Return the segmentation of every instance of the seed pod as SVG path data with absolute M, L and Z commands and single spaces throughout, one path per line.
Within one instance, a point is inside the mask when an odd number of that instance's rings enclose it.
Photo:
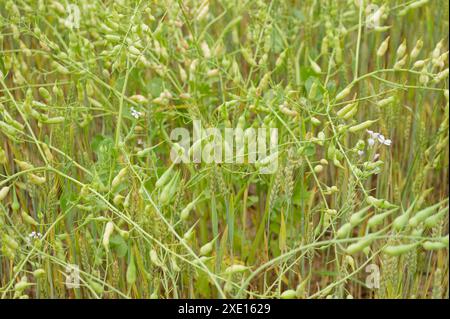
M 110 237 L 112 234 L 114 230 L 114 223 L 111 221 L 110 221 L 106 224 L 103 236 L 102 243 L 106 251 L 110 250 L 109 249 L 109 243 Z
M 295 299 L 297 296 L 296 291 L 292 289 L 287 289 L 289 290 L 285 290 L 280 296 L 281 299 Z
M 424 40 L 420 39 L 418 41 L 417 39 L 415 46 L 411 52 L 411 59 L 415 59 L 419 55 L 421 50 L 423 46 L 423 41 Z
M 225 269 L 225 274 L 229 275 L 232 274 L 240 272 L 243 272 L 249 269 L 247 266 L 238 264 L 235 264 L 230 266 Z
M 391 256 L 398 256 L 406 253 L 414 249 L 415 249 L 418 244 L 419 243 L 412 243 L 412 244 L 392 245 L 386 246 L 383 250 L 384 253 Z
M 42 146 L 45 156 L 49 162 L 53 162 L 54 158 L 47 144 L 42 144 Z
M 95 281 L 87 279 L 88 286 L 93 290 L 96 294 L 101 295 L 103 294 L 104 290 L 103 286 L 99 283 Z
M 441 41 L 439 42 L 438 42 L 432 53 L 432 59 L 436 60 L 437 59 L 439 58 L 442 46 L 442 41 Z
M 427 218 L 426 218 L 424 223 L 426 227 L 431 228 L 435 227 L 440 221 L 446 215 L 448 211 L 448 209 L 443 209 L 445 210 L 442 210 L 436 214 Z
M 115 188 L 122 182 L 126 175 L 128 167 L 123 167 L 119 172 L 114 178 L 112 181 L 111 186 L 113 189 Z
M 129 231 L 120 229 L 119 227 L 115 225 L 115 229 L 118 233 L 124 240 L 128 240 L 130 235 L 130 232 Z
M 353 85 L 351 84 L 349 85 L 336 95 L 335 100 L 338 101 L 343 99 L 348 96 L 351 92 Z
M 314 172 L 318 174 L 322 172 L 323 170 L 323 166 L 319 164 L 320 165 L 316 165 L 314 168 Z
M 27 162 L 18 160 L 16 159 L 13 160 L 17 163 L 17 164 L 21 170 L 29 170 L 34 168 L 35 167 L 31 164 Z
M 39 268 L 34 271 L 33 272 L 33 276 L 37 279 L 42 278 L 45 274 L 46 273 L 44 269 L 40 268 Z
M 353 228 L 353 227 L 350 222 L 343 224 L 336 233 L 336 238 L 339 239 L 347 238 L 348 237 L 350 233 Z
M 203 41 L 200 46 L 201 46 L 202 51 L 203 55 L 206 59 L 209 59 L 211 56 L 211 52 L 209 47 L 206 41 Z
M 186 206 L 181 212 L 180 215 L 181 220 L 186 220 L 188 217 L 190 212 L 193 208 L 200 197 L 200 196 L 198 197 L 188 204 Z
M 134 46 L 129 46 L 128 48 L 129 52 L 133 55 L 138 56 L 141 54 L 141 51 Z
M 208 70 L 207 73 L 207 77 L 211 78 L 215 77 L 219 75 L 219 69 L 210 69 L 212 70 Z
M 10 187 L 11 186 L 6 186 L 0 189 L 0 201 L 1 201 L 6 198 L 7 194 L 9 193 Z
M 424 85 L 425 85 L 429 82 L 429 78 L 427 74 L 426 75 L 427 71 L 426 66 L 424 66 L 419 77 L 419 82 Z
M 46 119 L 42 119 L 41 121 L 46 124 L 59 124 L 64 122 L 65 121 L 65 117 L 59 116 L 57 117 L 55 117 Z
M 157 189 L 163 186 L 169 181 L 171 173 L 172 173 L 174 165 L 174 162 L 159 178 L 155 184 L 155 188 Z
M 408 211 L 399 216 L 394 220 L 393 225 L 393 229 L 397 231 L 401 231 L 407 224 L 409 219 L 409 213 L 410 215 L 409 209 Z
M 38 91 L 39 93 L 42 97 L 43 98 L 48 101 L 51 99 L 51 96 L 47 89 L 46 89 L 43 87 L 39 87 Z
M 338 117 L 342 118 L 349 112 L 355 108 L 356 108 L 357 104 L 358 103 L 350 103 L 348 104 L 339 110 L 336 114 Z
M 68 69 L 57 62 L 55 61 L 53 61 L 52 64 L 53 68 L 55 68 L 57 72 L 62 73 L 60 74 L 66 75 L 70 74 L 70 71 Z
M 377 56 L 381 57 L 384 56 L 388 48 L 388 47 L 390 36 L 388 36 L 381 44 L 378 49 L 377 52 Z
M 393 68 L 395 69 L 399 69 L 403 68 L 406 63 L 406 61 L 408 56 L 407 53 L 404 57 L 396 62 Z
M 2 237 L 3 242 L 11 249 L 14 250 L 18 249 L 19 245 L 14 239 L 5 233 L 4 233 Z
M 30 173 L 27 175 L 29 180 L 32 184 L 39 185 L 40 185 L 46 182 L 46 178 Z
M 136 267 L 133 253 L 131 253 L 130 260 L 130 261 L 127 268 L 126 275 L 126 280 L 128 285 L 132 285 L 135 283 L 137 275 L 136 274 Z
M 447 67 L 446 69 L 442 71 L 437 74 L 434 80 L 435 83 L 438 83 L 445 79 L 449 76 L 449 70 Z
M 395 96 L 390 96 L 390 97 L 383 99 L 378 102 L 377 101 L 377 106 L 382 107 L 383 107 L 390 104 L 395 101 Z
M 352 216 L 350 218 L 350 224 L 354 227 L 361 223 L 363 221 L 364 221 L 366 213 L 367 213 L 368 208 L 366 208 L 359 212 L 352 214 Z
M 27 277 L 25 276 L 23 276 L 19 282 L 15 284 L 14 289 L 16 293 L 20 293 L 26 289 L 27 287 L 32 286 L 32 284 L 27 282 Z
M 397 60 L 401 59 L 405 54 L 406 52 L 406 38 L 400 45 L 397 50 L 396 53 Z
M 13 126 L 6 123 L 2 121 L 0 121 L 0 128 L 5 134 L 9 134 L 10 136 L 15 137 L 17 134 L 17 129 Z
M 353 117 L 357 112 L 358 111 L 357 104 L 356 105 L 356 106 L 344 115 L 343 116 L 342 118 L 346 120 L 347 120 Z
M 150 252 L 150 258 L 151 262 L 157 266 L 162 268 L 163 266 L 161 262 L 158 257 L 156 250 L 152 249 Z
M 201 265 L 203 262 L 203 264 L 207 262 L 213 258 L 214 257 L 210 257 L 202 256 L 199 258 L 194 260 L 193 263 L 193 264 L 197 265 Z
M 311 119 L 310 119 L 312 124 L 315 126 L 319 126 L 321 123 L 321 121 L 315 117 L 311 117 Z
M 123 203 L 125 197 L 122 195 L 118 194 L 114 196 L 113 201 L 114 205 L 118 206 Z
M 310 58 L 309 57 L 310 64 L 313 71 L 318 74 L 322 73 L 322 71 L 320 67 L 315 61 Z
M 444 249 L 448 247 L 448 243 L 441 242 L 437 241 L 425 241 L 422 245 L 422 247 L 426 250 L 435 250 Z
M 420 223 L 422 222 L 434 212 L 441 204 L 442 203 L 439 203 L 432 206 L 426 208 L 420 211 L 413 216 L 409 221 L 409 225 L 413 227 L 415 227 Z
M 183 236 L 183 240 L 187 241 L 191 239 L 193 237 L 194 233 L 195 226 L 198 224 L 196 222 Z
M 425 65 L 427 61 L 428 60 L 420 60 L 416 61 L 413 65 L 413 68 L 416 69 L 423 68 Z
M 380 33 L 386 32 L 387 31 L 393 27 L 391 26 L 375 26 L 374 31 Z
M 357 253 L 361 251 L 370 245 L 374 240 L 374 237 L 371 233 L 364 238 L 361 239 L 357 242 L 348 246 L 346 250 L 347 253 L 349 254 L 353 254 Z
M 178 186 L 178 182 L 179 172 L 177 172 L 173 177 L 171 181 L 162 189 L 159 195 L 159 201 L 161 205 L 165 205 L 168 204 L 173 197 L 176 191 Z
M 366 129 L 379 120 L 369 120 L 362 123 L 352 126 L 349 128 L 349 132 L 353 132 L 352 133 L 365 129 Z
M 24 211 L 22 209 L 21 215 L 24 222 L 31 225 L 36 226 L 40 225 L 39 224 L 39 223 Z
M 294 110 L 289 109 L 286 102 L 283 102 L 285 103 L 279 105 L 279 108 L 281 112 L 287 115 L 294 117 L 298 115 L 298 114 L 299 113 Z
M 203 256 L 207 255 L 213 250 L 215 239 L 213 239 L 213 240 L 204 245 L 200 248 L 200 255 Z
M 375 215 L 371 217 L 368 221 L 368 227 L 372 228 L 372 229 L 381 224 L 387 216 L 389 216 L 394 210 L 383 213 Z

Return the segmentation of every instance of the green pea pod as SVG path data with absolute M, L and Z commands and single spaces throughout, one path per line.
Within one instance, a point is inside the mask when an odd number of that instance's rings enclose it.
M 39 225 L 38 222 L 29 215 L 24 211 L 22 211 L 21 214 L 23 221 L 28 224 L 35 226 L 37 226 Z
M 431 228 L 432 228 L 437 225 L 442 218 L 447 214 L 448 210 L 447 208 L 442 210 L 436 214 L 426 218 L 424 223 L 426 227 Z
M 133 285 L 135 283 L 137 275 L 136 274 L 136 266 L 134 260 L 134 256 L 131 252 L 130 261 L 127 268 L 126 276 L 126 280 L 129 285 Z
M 394 245 L 386 246 L 383 250 L 383 252 L 391 256 L 398 256 L 406 253 L 410 251 L 415 248 L 418 244 L 419 243 L 414 243 L 410 244 Z
M 369 120 L 362 123 L 352 126 L 349 128 L 349 132 L 353 132 L 352 133 L 365 129 L 369 128 L 372 124 L 376 123 L 379 120 Z
M 169 181 L 171 173 L 172 173 L 173 169 L 175 163 L 173 163 L 159 178 L 155 184 L 155 188 L 159 188 L 163 186 Z
M 448 247 L 448 243 L 441 242 L 437 241 L 425 241 L 422 245 L 422 247 L 426 250 L 438 250 L 443 249 Z
M 7 194 L 9 193 L 10 187 L 11 186 L 6 186 L 0 189 L 0 201 L 1 201 L 6 198 Z
M 337 116 L 341 118 L 344 118 L 345 115 L 356 107 L 356 103 L 350 103 L 345 106 L 336 113 Z
M 348 246 L 346 250 L 347 253 L 350 254 L 354 254 L 359 252 L 363 250 L 371 244 L 374 240 L 374 236 L 369 234 L 366 238 L 363 238 L 361 239 L 357 242 Z
M 434 212 L 442 203 L 437 203 L 437 204 L 430 206 L 420 211 L 413 216 L 409 221 L 409 225 L 413 227 L 415 227 L 420 223 L 422 222 Z
M 354 227 L 350 224 L 352 223 L 346 223 L 342 225 L 336 233 L 336 238 L 340 239 L 348 237 L 350 233 L 353 228 Z
M 350 218 L 350 224 L 354 227 L 361 223 L 365 218 L 365 216 L 369 208 L 368 206 L 361 211 L 353 214 L 352 215 Z
M 393 210 L 380 214 L 375 215 L 371 217 L 368 221 L 368 225 L 370 228 L 374 228 L 382 223 L 386 218 L 387 217 L 395 211 L 396 210 Z

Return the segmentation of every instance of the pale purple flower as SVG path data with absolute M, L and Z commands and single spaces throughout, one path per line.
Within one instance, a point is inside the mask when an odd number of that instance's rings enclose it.
M 376 140 L 381 144 L 388 146 L 389 146 L 392 144 L 392 140 L 390 139 L 385 138 L 385 136 L 379 133 L 371 131 L 372 130 L 367 130 L 367 132 L 370 136 L 370 139 L 369 137 L 368 142 L 369 146 L 373 146 L 375 144 L 375 140 Z

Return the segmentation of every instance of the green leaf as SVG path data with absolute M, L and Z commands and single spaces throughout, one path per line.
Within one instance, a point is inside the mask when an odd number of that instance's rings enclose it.
M 110 246 L 115 253 L 116 253 L 118 257 L 122 258 L 123 257 L 127 254 L 128 248 L 128 246 L 124 239 L 119 235 L 117 233 L 110 238 Z

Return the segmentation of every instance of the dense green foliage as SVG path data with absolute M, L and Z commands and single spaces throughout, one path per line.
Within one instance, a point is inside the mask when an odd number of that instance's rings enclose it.
M 448 1 L 346 0 L 227 0 L 221 1 L 143 0 L 0 0 L 0 297 L 9 298 L 448 298 L 448 194 L 449 136 L 448 45 L 449 11 Z M 204 128 L 278 128 L 277 171 L 262 175 L 263 161 L 238 163 L 173 163 L 169 152 L 178 145 L 169 137 L 174 128 L 192 129 L 194 120 L 200 120 Z

